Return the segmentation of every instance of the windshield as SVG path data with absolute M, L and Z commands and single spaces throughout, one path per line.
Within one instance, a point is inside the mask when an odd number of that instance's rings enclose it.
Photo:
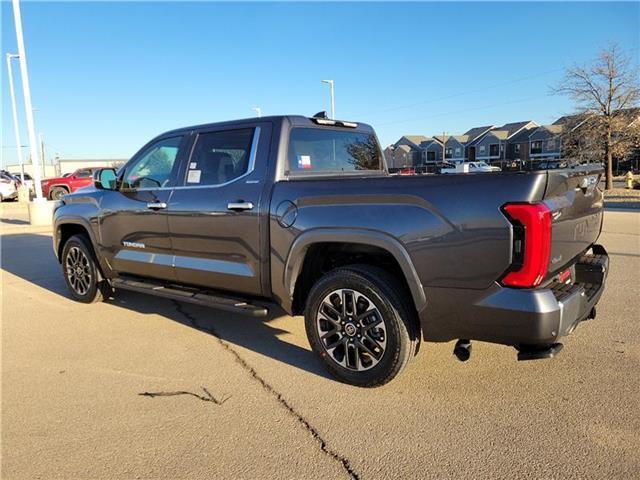
M 295 128 L 291 130 L 288 155 L 288 173 L 298 174 L 342 172 L 380 171 L 382 167 L 382 155 L 375 136 L 367 133 L 317 128 Z

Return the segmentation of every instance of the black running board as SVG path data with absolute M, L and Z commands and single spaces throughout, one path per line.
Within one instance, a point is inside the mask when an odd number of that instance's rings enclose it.
M 135 279 L 116 278 L 110 281 L 114 289 L 120 289 L 149 294 L 178 301 L 200 305 L 230 312 L 238 313 L 254 317 L 265 317 L 268 313 L 268 309 L 262 306 L 254 305 L 242 300 L 227 297 L 217 296 L 191 289 L 183 289 L 174 285 L 168 285 Z
M 548 359 L 553 358 L 561 351 L 563 347 L 563 343 L 555 343 L 547 346 L 537 347 L 520 347 L 518 353 L 518 361 L 534 360 L 543 359 Z

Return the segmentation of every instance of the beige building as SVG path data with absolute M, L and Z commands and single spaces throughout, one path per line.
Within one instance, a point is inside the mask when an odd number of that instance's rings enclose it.
M 125 163 L 128 159 L 59 159 L 57 164 L 44 164 L 43 178 L 51 178 L 60 176 L 66 173 L 72 173 L 78 169 L 85 168 L 93 168 L 108 167 L 117 168 Z M 11 173 L 19 174 L 21 170 L 19 164 L 13 164 L 2 167 Z M 30 163 L 25 163 L 24 168 L 26 173 L 33 177 L 33 165 Z M 42 172 L 42 164 L 41 169 Z

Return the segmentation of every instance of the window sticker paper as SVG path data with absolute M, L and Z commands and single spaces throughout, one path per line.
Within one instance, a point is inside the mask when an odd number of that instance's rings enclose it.
M 190 183 L 200 183 L 201 174 L 201 170 L 189 170 L 188 175 L 187 182 Z

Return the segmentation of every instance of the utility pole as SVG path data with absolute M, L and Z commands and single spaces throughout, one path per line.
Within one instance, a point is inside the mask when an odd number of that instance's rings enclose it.
M 22 83 L 27 127 L 29 143 L 33 168 L 34 185 L 36 196 L 38 202 L 44 201 L 41 188 L 41 181 L 42 177 L 38 160 L 38 146 L 35 131 L 32 107 L 29 80 L 23 34 L 19 0 L 12 0 L 19 59 Z
M 442 141 L 443 143 L 442 156 L 442 160 L 443 164 L 445 163 L 445 159 L 446 141 L 446 132 L 443 131 Z
M 45 157 L 45 151 L 44 146 L 43 135 L 41 132 L 39 135 L 40 146 L 40 150 L 42 166 L 42 173 L 46 178 Z
M 330 87 L 331 107 L 331 119 L 335 119 L 335 106 L 334 85 L 334 80 L 322 80 L 322 83 L 328 84 Z
M 19 58 L 17 54 L 6 53 L 6 60 L 8 72 L 8 80 L 11 100 L 14 129 L 17 153 L 17 156 L 21 170 L 21 181 L 24 186 L 24 164 L 22 154 L 22 149 L 17 112 L 17 107 L 13 80 L 12 63 L 12 59 Z
M 261 108 L 259 106 L 255 106 L 251 108 L 253 109 L 252 110 L 256 112 L 258 118 L 260 118 L 262 115 Z

